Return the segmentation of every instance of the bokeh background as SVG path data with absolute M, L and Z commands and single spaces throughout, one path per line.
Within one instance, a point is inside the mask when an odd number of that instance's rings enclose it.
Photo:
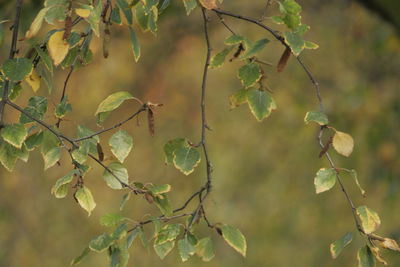
M 208 122 L 214 131 L 208 133 L 211 158 L 215 167 L 213 192 L 206 205 L 211 222 L 224 222 L 239 227 L 248 239 L 248 255 L 245 259 L 233 251 L 216 233 L 211 233 L 217 256 L 209 263 L 203 263 L 195 257 L 183 264 L 176 250 L 161 262 L 152 249 L 146 251 L 136 239 L 131 252 L 130 266 L 328 266 L 356 266 L 356 253 L 363 240 L 356 232 L 350 210 L 342 193 L 337 186 L 331 191 L 318 195 L 314 193 L 313 178 L 318 169 L 327 166 L 327 162 L 317 156 L 319 152 L 316 142 L 317 127 L 304 125 L 303 119 L 306 112 L 317 108 L 316 98 L 311 84 L 297 63 L 291 59 L 285 71 L 279 75 L 273 67 L 267 67 L 268 85 L 273 91 L 278 107 L 271 117 L 261 123 L 256 122 L 246 105 L 229 112 L 228 96 L 240 88 L 236 73 L 239 63 L 230 63 L 209 73 L 207 108 Z M 382 221 L 379 234 L 400 240 L 400 159 L 399 155 L 400 107 L 399 81 L 400 67 L 400 40 L 395 27 L 357 2 L 345 0 L 325 1 L 302 1 L 304 23 L 311 25 L 311 31 L 305 36 L 320 45 L 319 50 L 303 52 L 303 58 L 319 80 L 330 120 L 336 128 L 351 134 L 355 140 L 355 150 L 350 158 L 333 156 L 339 166 L 357 169 L 361 185 L 367 190 L 367 198 L 362 198 L 349 176 L 343 180 L 357 205 L 366 204 L 380 214 Z M 165 104 L 156 113 L 156 135 L 152 138 L 148 133 L 145 117 L 141 118 L 140 127 L 134 121 L 122 127 L 134 136 L 134 148 L 126 163 L 131 179 L 144 182 L 169 183 L 174 188 L 170 198 L 177 207 L 204 182 L 205 176 L 203 163 L 187 178 L 172 167 L 164 165 L 163 144 L 169 140 L 178 137 L 187 137 L 195 142 L 200 138 L 200 84 L 206 49 L 203 37 L 201 14 L 198 9 L 188 18 L 179 0 L 160 18 L 158 35 L 140 34 L 142 56 L 138 64 L 134 63 L 127 32 L 123 28 L 113 27 L 110 54 L 106 61 L 101 55 L 101 41 L 96 39 L 91 47 L 95 54 L 94 63 L 72 74 L 68 94 L 75 108 L 61 128 L 72 137 L 78 124 L 97 129 L 94 114 L 98 104 L 113 91 L 126 90 L 142 100 Z M 55 199 L 50 193 L 51 186 L 70 168 L 66 154 L 58 166 L 44 172 L 40 152 L 33 152 L 27 164 L 19 162 L 12 174 L 0 167 L 0 266 L 31 266 L 67 266 L 93 237 L 107 230 L 97 222 L 106 213 L 118 213 L 120 200 L 124 192 L 113 191 L 106 186 L 101 176 L 102 170 L 96 167 L 87 175 L 86 182 L 91 189 L 98 205 L 89 218 L 70 196 L 62 200 Z M 282 52 L 282 47 L 265 32 L 250 24 L 226 18 L 227 22 L 238 32 L 254 39 L 270 38 L 271 42 L 261 55 L 262 59 L 276 64 Z M 261 16 L 266 1 L 225 1 L 222 8 L 254 17 Z M 140 197 L 132 197 L 122 214 L 136 220 L 149 213 L 159 214 Z M 353 231 L 355 239 L 337 260 L 332 260 L 329 253 L 329 244 L 348 231 Z M 223 40 L 230 35 L 212 14 L 211 39 L 216 52 L 223 49 Z M 24 6 L 21 32 L 25 32 L 42 2 L 26 0 Z M 106 253 L 100 254 L 91 253 L 80 266 L 108 266 Z M 59 70 L 55 76 L 56 90 L 52 93 L 50 102 L 57 103 L 67 70 Z M 123 105 L 105 124 L 110 125 L 137 107 L 131 103 Z M 13 16 L 13 1 L 6 1 L 1 4 L 0 20 Z M 384 252 L 390 266 L 400 266 L 400 254 Z M 24 104 L 33 92 L 25 85 L 19 104 Z M 0 49 L 0 60 L 4 60 L 9 49 L 7 39 Z M 101 140 L 105 148 L 110 134 L 105 134 Z M 17 114 L 7 112 L 8 120 L 16 118 Z M 48 95 L 43 85 L 38 94 Z M 46 120 L 55 121 L 50 111 Z M 267 15 L 276 12 L 272 7 Z

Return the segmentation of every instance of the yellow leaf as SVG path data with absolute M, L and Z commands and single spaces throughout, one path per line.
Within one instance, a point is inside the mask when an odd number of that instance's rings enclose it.
M 386 238 L 384 238 L 384 242 L 383 240 L 380 244 L 383 248 L 388 249 L 395 251 L 399 251 L 400 253 L 400 248 L 396 241 L 392 239 Z
M 32 90 L 36 93 L 40 87 L 40 77 L 34 69 L 28 77 L 26 77 L 25 81 L 31 86 Z
M 40 29 L 44 19 L 44 17 L 46 14 L 49 8 L 45 8 L 41 10 L 35 18 L 31 25 L 30 26 L 29 30 L 26 32 L 25 39 L 29 39 L 33 37 L 37 34 Z
M 354 141 L 352 137 L 348 134 L 338 131 L 337 130 L 333 138 L 333 146 L 334 148 L 338 153 L 347 157 L 352 153 L 354 146 Z
M 199 0 L 202 6 L 207 9 L 213 9 L 217 8 L 216 0 Z
M 77 8 L 76 10 L 75 8 L 75 13 L 79 16 L 83 18 L 88 18 L 90 14 L 91 11 L 88 9 Z
M 382 257 L 380 254 L 379 248 L 377 247 L 370 247 L 370 248 L 376 259 L 376 260 L 385 265 L 387 265 L 387 263 Z
M 48 46 L 50 55 L 53 60 L 55 66 L 59 65 L 64 59 L 68 53 L 69 49 L 69 45 L 66 40 L 63 40 L 64 31 L 58 31 L 51 36 L 48 42 Z

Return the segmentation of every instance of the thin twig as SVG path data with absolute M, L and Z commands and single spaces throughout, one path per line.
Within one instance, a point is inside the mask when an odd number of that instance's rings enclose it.
M 15 55 L 17 52 L 17 45 L 18 35 L 19 25 L 21 13 L 22 8 L 23 0 L 17 0 L 16 7 L 16 12 L 14 20 L 12 27 L 13 31 L 12 36 L 11 45 L 9 53 L 9 59 L 13 59 Z M 9 90 L 10 82 L 8 79 L 5 79 L 2 98 L 0 102 L 0 129 L 3 125 L 4 121 L 4 111 L 5 105 L 8 99 Z
M 64 84 L 61 97 L 60 96 L 60 100 L 59 104 L 60 103 L 64 100 L 67 88 L 68 83 L 73 72 L 74 67 L 72 66 L 71 66 L 69 71 L 64 82 Z M 56 127 L 59 128 L 60 128 L 60 124 L 62 120 L 63 119 L 59 118 L 58 119 L 56 123 Z

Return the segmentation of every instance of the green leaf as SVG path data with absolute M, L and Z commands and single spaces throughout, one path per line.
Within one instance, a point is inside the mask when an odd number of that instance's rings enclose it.
M 48 104 L 47 105 L 47 100 L 45 97 L 39 96 L 34 96 L 29 99 L 28 104 L 28 106 L 23 110 L 35 118 L 41 120 L 44 118 L 44 114 L 46 113 Z M 28 123 L 33 122 L 30 118 L 23 114 L 21 114 L 19 122 L 24 124 Z
M 328 118 L 323 112 L 317 111 L 310 111 L 306 113 L 304 120 L 307 125 L 310 121 L 315 122 L 322 126 L 323 125 L 327 125 L 329 122 Z
M 80 263 L 89 253 L 90 252 L 90 248 L 88 247 L 86 247 L 79 256 L 78 256 L 72 260 L 71 265 L 75 265 Z
M 141 5 L 136 5 L 135 9 L 136 19 L 136 20 L 143 32 L 145 32 L 149 30 L 149 17 L 145 10 L 144 6 L 140 4 Z
M 159 257 L 161 259 L 163 259 L 171 252 L 175 245 L 175 241 L 168 241 L 170 242 L 161 243 L 163 244 L 158 244 L 154 243 L 154 249 L 156 253 Z
M 126 158 L 129 154 L 133 146 L 133 139 L 127 132 L 123 130 L 119 130 L 119 131 L 112 135 L 112 136 L 109 141 L 109 145 L 111 146 L 111 151 L 120 162 L 123 163 Z
M 293 30 L 300 26 L 301 24 L 301 18 L 300 13 L 302 9 L 300 5 L 295 2 L 297 1 L 293 0 L 285 0 L 282 2 L 278 2 L 280 11 L 284 16 L 282 18 L 283 22 L 285 23 L 288 28 Z
M 76 170 L 73 170 L 61 178 L 57 180 L 54 186 L 52 187 L 51 192 L 56 198 L 63 198 L 67 196 L 68 190 L 69 185 L 72 181 L 77 172 Z
M 173 164 L 174 154 L 175 150 L 176 150 L 179 148 L 189 147 L 187 139 L 183 138 L 176 138 L 178 139 L 171 140 L 167 142 L 164 146 L 165 158 L 165 163 L 168 165 Z
M 46 0 L 44 5 L 49 8 L 45 16 L 45 20 L 50 24 L 54 24 L 55 21 L 64 21 L 66 17 L 66 12 L 69 4 L 69 0 Z
M 196 249 L 196 255 L 200 257 L 203 261 L 207 262 L 213 259 L 215 255 L 212 241 L 210 237 L 206 237 L 198 241 L 195 247 Z
M 136 63 L 139 59 L 141 54 L 140 44 L 136 34 L 133 28 L 131 27 L 129 27 L 130 36 L 131 40 L 132 49 Z
M 5 60 L 3 66 L 2 65 L 2 70 L 5 75 L 9 80 L 17 82 L 23 80 L 31 73 L 33 69 L 33 66 L 32 61 L 26 58 L 15 58 L 13 59 L 9 59 Z
M 269 17 L 271 18 L 273 22 L 279 25 L 282 24 L 284 24 L 284 19 L 283 21 L 282 17 L 278 16 L 273 16 Z
M 336 259 L 340 254 L 344 248 L 352 242 L 352 234 L 353 233 L 349 232 L 347 233 L 339 239 L 332 243 L 331 242 L 330 249 L 331 255 L 333 259 Z
M 0 140 L 0 161 L 3 166 L 9 171 L 13 171 L 14 166 L 18 158 L 19 153 L 18 149 L 6 142 L 1 139 Z
M 224 40 L 224 44 L 229 45 L 231 46 L 240 44 L 240 43 L 244 42 L 245 38 L 241 36 L 237 35 L 231 35 L 231 36 L 227 38 Z
M 100 35 L 100 30 L 99 26 L 101 17 L 102 9 L 102 5 L 103 7 L 102 1 L 97 1 L 97 3 L 95 7 L 91 10 L 89 17 L 85 18 L 85 19 L 89 24 L 95 35 L 99 37 Z
M 184 6 L 186 10 L 186 14 L 189 15 L 190 15 L 190 14 L 197 6 L 198 5 L 196 0 L 183 0 Z
M 44 170 L 46 170 L 51 167 L 55 165 L 59 160 L 61 155 L 61 148 L 59 147 L 54 147 L 45 154 L 44 155 Z
M 160 194 L 162 195 L 157 195 L 154 199 L 156 205 L 165 216 L 171 216 L 172 214 L 173 213 L 171 204 L 167 195 L 165 194 Z
M 356 209 L 356 211 L 361 221 L 362 227 L 363 229 L 366 234 L 370 234 L 376 231 L 379 227 L 381 223 L 381 221 L 378 214 L 374 211 L 366 206 L 361 206 Z
M 127 227 L 126 223 L 122 223 L 124 224 L 120 224 L 114 231 L 111 236 L 112 239 L 115 240 L 119 240 L 125 237 L 127 233 Z
M 181 227 L 179 224 L 167 224 L 157 233 L 155 241 L 154 241 L 157 246 L 166 242 L 173 241 L 177 238 L 180 233 Z
M 262 121 L 264 118 L 268 117 L 271 113 L 271 112 L 277 108 L 276 104 L 274 100 L 267 92 L 261 90 L 251 88 L 251 89 L 247 90 L 246 96 L 248 104 L 252 113 L 258 121 Z
M 356 170 L 352 169 L 354 170 L 342 169 L 347 172 L 351 175 L 354 180 L 354 181 L 359 189 L 361 193 L 364 197 L 366 196 L 366 192 L 365 191 L 361 186 L 359 182 L 358 177 Z
M 225 61 L 227 55 L 232 51 L 233 47 L 228 47 L 230 48 L 225 48 L 224 50 L 219 53 L 215 55 L 211 58 L 210 67 L 213 68 L 217 68 L 221 66 L 222 66 Z
M 27 147 L 28 151 L 32 151 L 33 150 L 41 144 L 43 140 L 43 132 L 39 131 L 41 132 L 37 132 L 27 137 L 25 141 L 26 149 Z
M 331 168 L 329 169 L 321 168 L 317 173 L 315 178 L 314 179 L 314 183 L 316 191 L 317 194 L 330 190 L 335 185 L 337 178 L 337 174 L 335 170 Z
M 10 124 L 1 129 L 0 134 L 3 139 L 12 145 L 18 148 L 21 148 L 24 142 L 28 135 L 27 129 L 21 124 Z
M 174 152 L 174 157 L 173 161 L 176 168 L 180 170 L 183 174 L 188 175 L 193 172 L 195 167 L 201 162 L 200 154 L 195 147 L 182 147 L 177 149 Z
M 129 253 L 126 246 L 124 244 L 120 244 L 118 245 L 114 245 L 110 247 L 109 252 L 111 261 L 110 263 L 110 267 L 123 267 L 127 266 L 129 259 Z
M 120 8 L 124 15 L 129 25 L 131 25 L 133 22 L 132 16 L 133 17 L 131 8 L 127 2 L 128 1 L 122 0 L 117 0 L 117 4 L 119 8 Z
M 143 231 L 141 227 L 138 227 L 133 230 L 133 231 L 129 233 L 126 240 L 127 248 L 131 247 L 132 244 L 135 239 L 138 235 L 140 235 L 141 231 L 142 233 Z
M 241 59 L 245 59 L 250 58 L 254 56 L 260 52 L 266 45 L 269 41 L 268 39 L 262 39 L 260 40 L 259 40 L 246 49 L 246 53 L 241 57 Z
M 262 76 L 261 71 L 261 70 L 258 64 L 254 63 L 248 63 L 240 68 L 238 72 L 238 76 L 242 83 L 245 88 L 251 87 L 252 86 L 260 80 Z
M 125 205 L 130 198 L 131 194 L 130 192 L 128 193 L 126 193 L 123 197 L 120 203 L 120 211 L 122 211 Z
M 107 227 L 111 227 L 115 226 L 120 223 L 126 218 L 118 214 L 106 214 L 101 217 L 99 223 L 100 221 L 100 224 Z
M 154 195 L 158 195 L 162 194 L 167 193 L 171 190 L 171 186 L 168 184 L 163 184 L 161 185 L 152 185 L 147 187 L 150 192 Z
M 289 45 L 294 55 L 297 56 L 302 52 L 305 47 L 305 42 L 300 35 L 292 32 L 285 32 L 285 35 L 284 33 L 286 43 Z
M 195 246 L 190 243 L 192 242 L 189 241 L 187 236 L 184 237 L 184 238 L 178 241 L 178 247 L 179 253 L 183 262 L 187 261 L 191 256 L 195 254 L 196 250 Z
M 120 9 L 118 7 L 114 7 L 112 10 L 110 17 L 111 17 L 111 22 L 116 24 L 121 25 L 122 23 L 121 17 L 120 14 Z
M 246 89 L 242 89 L 233 94 L 229 97 L 230 107 L 231 110 L 243 104 L 247 103 L 247 91 Z
M 111 237 L 111 236 L 105 233 L 104 233 L 100 235 L 91 240 L 89 244 L 89 248 L 94 251 L 97 252 L 102 252 L 106 250 L 113 242 L 114 241 Z
M 244 257 L 246 256 L 246 252 L 247 248 L 246 240 L 244 236 L 240 231 L 240 230 L 234 227 L 225 224 L 221 227 L 222 233 L 222 235 L 224 239 L 227 243 Z
M 75 197 L 81 207 L 87 211 L 89 216 L 96 206 L 96 204 L 90 190 L 86 187 L 84 186 L 78 190 L 75 194 Z
M 305 41 L 305 48 L 308 49 L 318 49 L 319 47 L 319 45 L 309 41 Z
M 41 60 L 49 71 L 51 73 L 53 73 L 53 63 L 48 53 L 44 51 L 39 47 L 41 46 L 35 45 L 34 47 L 36 51 L 40 57 Z
M 354 141 L 352 137 L 348 134 L 343 132 L 337 131 L 335 129 L 335 134 L 333 138 L 333 146 L 336 151 L 340 154 L 347 157 L 350 156 L 353 151 L 354 145 Z
M 72 107 L 71 104 L 68 103 L 68 97 L 66 94 L 65 96 L 62 100 L 56 107 L 55 112 L 55 116 L 58 118 L 63 118 L 67 112 L 71 112 L 72 111 Z
M 119 189 L 123 189 L 123 185 L 120 183 L 122 182 L 126 184 L 129 184 L 129 178 L 127 170 L 123 165 L 118 162 L 114 162 L 110 164 L 109 163 L 108 168 L 112 173 L 111 173 L 107 170 L 104 171 L 103 176 L 107 184 L 110 188 L 118 190 Z M 117 180 L 114 176 L 114 175 L 118 177 L 120 181 Z
M 124 91 L 120 91 L 120 92 L 113 93 L 100 103 L 96 112 L 95 115 L 100 116 L 105 113 L 112 111 L 119 107 L 125 100 L 131 99 L 134 97 L 128 92 Z M 104 117 L 100 122 L 104 121 Z
M 157 23 L 158 19 L 158 10 L 156 6 L 153 6 L 149 12 L 148 13 L 148 23 L 150 31 L 155 35 L 158 29 Z
M 372 252 L 368 245 L 365 246 L 359 249 L 357 256 L 358 262 L 358 267 L 375 267 L 376 263 L 376 261 Z

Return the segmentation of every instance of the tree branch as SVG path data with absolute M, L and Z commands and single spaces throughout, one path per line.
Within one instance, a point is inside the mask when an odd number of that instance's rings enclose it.
M 15 55 L 17 52 L 17 47 L 16 49 L 17 44 L 18 36 L 19 25 L 21 13 L 22 8 L 23 0 L 17 0 L 16 7 L 16 12 L 14 20 L 12 27 L 13 31 L 10 50 L 9 55 L 9 59 L 13 59 Z M 4 121 L 4 111 L 5 105 L 8 99 L 9 90 L 10 82 L 7 78 L 5 80 L 3 88 L 3 94 L 2 98 L 0 102 L 0 129 L 3 125 Z

